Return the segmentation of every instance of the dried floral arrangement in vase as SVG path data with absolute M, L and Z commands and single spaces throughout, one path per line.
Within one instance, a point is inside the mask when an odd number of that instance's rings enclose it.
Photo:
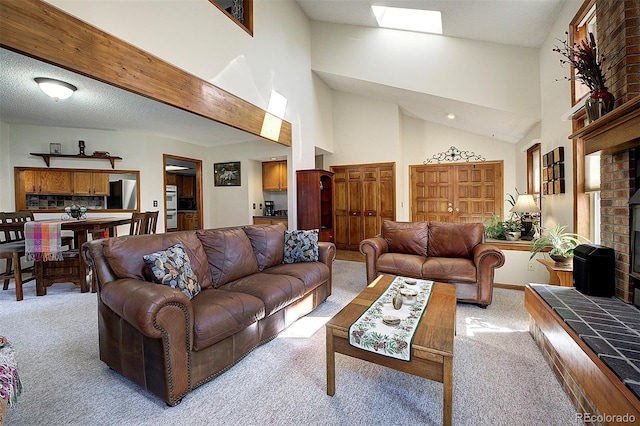
M 565 79 L 580 81 L 589 88 L 590 93 L 585 102 L 585 107 L 589 121 L 589 123 L 599 118 L 608 112 L 613 110 L 615 99 L 606 86 L 606 80 L 602 66 L 606 59 L 605 55 L 601 53 L 599 55 L 593 33 L 588 33 L 587 39 L 578 44 L 571 45 L 568 40 L 570 35 L 565 31 L 567 37 L 562 43 L 561 47 L 555 46 L 554 51 L 560 53 L 565 59 L 559 60 L 563 65 L 570 64 L 575 71 L 575 77 L 569 77 Z

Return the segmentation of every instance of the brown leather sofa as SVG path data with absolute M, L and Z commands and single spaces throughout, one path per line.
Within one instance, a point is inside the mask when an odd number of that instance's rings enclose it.
M 189 392 L 227 370 L 257 346 L 271 339 L 297 319 L 312 311 L 331 294 L 332 263 L 335 258 L 335 246 L 331 243 L 319 242 L 318 261 L 282 264 L 285 225 L 277 224 L 135 236 L 126 236 L 89 242 L 83 245 L 83 252 L 97 282 L 98 294 L 100 359 L 110 367 L 142 387 L 152 392 L 171 405 L 176 405 Z M 147 281 L 142 255 L 165 249 L 181 242 L 203 290 L 190 300 L 181 290 Z
M 470 302 L 485 307 L 491 304 L 494 275 L 494 270 L 502 266 L 505 260 L 504 255 L 497 247 L 484 242 L 484 226 L 480 223 L 456 224 L 437 222 L 407 222 L 383 221 L 381 234 L 376 237 L 363 240 L 360 244 L 360 250 L 366 257 L 367 282 L 371 283 L 379 274 L 397 275 L 455 284 L 457 288 L 457 300 L 461 302 Z

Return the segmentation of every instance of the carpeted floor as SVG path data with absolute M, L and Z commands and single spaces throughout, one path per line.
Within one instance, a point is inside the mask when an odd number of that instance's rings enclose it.
M 33 282 L 25 286 L 25 301 L 16 302 L 14 290 L 0 291 L 0 335 L 7 336 L 17 352 L 24 391 L 17 405 L 7 410 L 6 425 L 242 425 L 437 425 L 442 423 L 442 385 L 338 354 L 336 358 L 336 395 L 326 396 L 324 323 L 365 287 L 364 263 L 337 260 L 334 265 L 334 293 L 324 304 L 270 342 L 258 348 L 226 373 L 190 393 L 181 404 L 173 408 L 107 368 L 98 358 L 96 294 L 82 294 L 71 284 L 55 284 L 45 297 L 36 297 Z M 495 289 L 493 302 L 486 310 L 473 305 L 458 304 L 454 365 L 454 425 L 575 425 L 575 411 L 528 333 L 528 316 L 523 306 L 523 291 Z

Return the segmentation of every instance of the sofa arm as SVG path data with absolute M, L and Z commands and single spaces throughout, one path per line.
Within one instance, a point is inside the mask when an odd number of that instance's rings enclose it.
M 336 254 L 336 248 L 334 243 L 328 242 L 318 242 L 318 261 L 326 264 L 331 269 L 332 262 L 335 260 Z
M 377 265 L 377 259 L 383 254 L 388 252 L 388 243 L 381 237 L 372 237 L 361 241 L 360 246 L 360 252 L 365 256 L 366 264 L 367 284 L 369 284 L 378 277 Z
M 494 277 L 494 270 L 504 265 L 505 261 L 505 257 L 502 251 L 492 244 L 483 243 L 477 245 L 474 249 L 473 254 L 477 272 L 478 292 L 478 303 L 483 306 L 490 304 L 492 299 L 492 292 Z
M 162 338 L 166 335 L 184 336 L 185 341 L 192 342 L 192 332 L 193 310 L 191 303 L 186 295 L 167 286 L 134 279 L 120 279 L 103 284 L 99 297 L 106 306 L 146 336 L 150 338 Z

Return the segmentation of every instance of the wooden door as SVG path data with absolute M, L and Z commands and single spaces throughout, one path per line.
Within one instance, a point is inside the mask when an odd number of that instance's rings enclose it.
M 348 200 L 347 169 L 341 168 L 332 169 L 334 173 L 334 241 L 338 249 L 347 249 L 349 241 L 349 219 Z
M 39 171 L 40 193 L 47 194 L 68 194 L 72 192 L 72 173 L 69 171 L 52 171 L 44 169 Z
M 424 165 L 410 166 L 410 187 L 411 221 L 434 221 L 460 223 L 481 222 L 496 214 L 502 217 L 503 209 L 503 185 L 502 176 L 503 164 L 501 160 L 497 162 L 467 163 L 456 163 L 444 165 Z
M 363 171 L 360 169 L 350 169 L 347 173 L 348 181 L 347 185 L 348 191 L 347 197 L 349 218 L 348 223 L 348 239 L 347 250 L 358 250 L 362 235 L 363 223 Z
M 92 180 L 94 192 L 92 193 L 95 195 L 109 195 L 110 191 L 109 180 L 109 173 L 93 173 Z
M 73 175 L 74 187 L 73 193 L 76 195 L 93 195 L 93 185 L 92 172 L 79 172 L 75 171 Z
M 395 163 L 379 163 L 348 166 L 335 166 L 331 168 L 334 173 L 334 218 L 335 240 L 337 249 L 359 250 L 359 244 L 363 239 L 375 236 L 381 233 L 382 220 L 395 220 Z

